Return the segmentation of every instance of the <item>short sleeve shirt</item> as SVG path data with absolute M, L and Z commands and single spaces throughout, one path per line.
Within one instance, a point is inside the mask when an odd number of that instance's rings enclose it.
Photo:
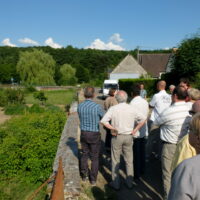
M 153 109 L 151 115 L 150 120 L 155 121 L 155 119 L 159 117 L 162 112 L 163 111 L 171 105 L 171 97 L 165 90 L 161 90 L 161 91 L 154 95 L 151 100 L 149 104 L 149 105 L 154 108 Z

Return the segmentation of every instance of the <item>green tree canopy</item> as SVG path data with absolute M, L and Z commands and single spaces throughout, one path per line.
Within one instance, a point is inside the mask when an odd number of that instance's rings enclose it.
M 88 69 L 83 67 L 83 66 L 80 65 L 77 67 L 76 76 L 78 78 L 78 82 L 81 83 L 86 82 L 84 83 L 88 83 L 90 81 L 90 77 L 89 70 Z
M 191 38 L 183 41 L 180 46 L 175 57 L 175 62 L 173 71 L 176 74 L 180 77 L 188 77 L 192 80 L 194 80 L 195 75 L 199 72 L 200 72 L 200 37 L 196 36 L 196 37 Z
M 28 51 L 22 52 L 20 54 L 19 60 L 17 64 L 17 72 L 18 72 L 23 83 L 33 85 L 55 85 L 54 77 L 55 71 L 55 64 L 56 64 L 52 56 L 47 53 L 45 53 L 41 50 L 33 49 L 32 51 Z
M 73 85 L 77 83 L 77 78 L 75 77 L 76 71 L 76 69 L 72 67 L 72 66 L 68 64 L 65 64 L 61 66 L 60 69 L 60 77 L 59 84 L 62 85 Z

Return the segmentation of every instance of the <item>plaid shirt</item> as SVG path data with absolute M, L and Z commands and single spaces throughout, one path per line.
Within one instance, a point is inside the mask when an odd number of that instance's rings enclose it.
M 103 117 L 104 113 L 104 112 L 101 106 L 93 101 L 89 99 L 88 99 L 83 102 L 79 104 L 78 109 L 78 113 L 80 121 L 80 127 L 81 131 L 98 132 L 99 132 L 99 123 L 101 118 Z

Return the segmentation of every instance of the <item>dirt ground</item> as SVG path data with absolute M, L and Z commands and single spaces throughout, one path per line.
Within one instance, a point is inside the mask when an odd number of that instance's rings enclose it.
M 6 121 L 11 118 L 11 116 L 5 115 L 2 107 L 0 107 L 0 124 L 2 124 Z

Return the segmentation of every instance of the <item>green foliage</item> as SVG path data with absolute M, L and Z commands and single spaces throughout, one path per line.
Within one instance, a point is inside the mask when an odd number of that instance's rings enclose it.
M 130 96 L 131 96 L 131 92 L 132 86 L 135 86 L 133 85 L 138 84 L 143 83 L 145 88 L 147 92 L 147 96 L 150 97 L 155 93 L 156 93 L 156 84 L 158 80 L 156 79 L 120 79 L 119 82 L 119 87 L 121 90 L 125 90 L 128 94 Z
M 29 114 L 9 120 L 7 124 L 4 125 L 4 127 L 0 128 L 0 155 L 1 159 L 0 166 L 0 178 L 17 177 L 21 177 L 21 180 L 34 183 L 40 181 L 42 182 L 48 178 L 52 171 L 52 163 L 55 156 L 56 151 L 58 143 L 65 121 L 65 114 L 62 112 L 45 112 L 43 113 L 39 113 Z
M 38 91 L 40 92 L 35 92 L 33 96 L 34 96 L 34 98 L 39 100 L 42 104 L 47 101 L 47 97 L 45 95 L 43 91 Z
M 65 64 L 61 66 L 60 69 L 60 77 L 59 84 L 62 85 L 75 85 L 77 82 L 77 78 L 75 77 L 76 71 L 76 69 L 72 67 L 72 66 L 68 64 Z
M 178 50 L 175 56 L 175 61 L 173 71 L 173 73 L 177 75 L 177 78 L 186 77 L 187 77 L 191 80 L 194 80 L 196 73 L 198 73 L 200 70 L 200 38 L 199 36 L 184 40 L 180 45 Z
M 4 111 L 6 115 L 21 115 L 27 112 L 28 108 L 26 105 L 22 104 L 7 104 L 9 105 L 5 106 Z
M 78 82 L 81 83 L 85 83 L 83 82 L 88 83 L 90 79 L 89 69 L 88 71 L 88 69 L 83 67 L 84 66 L 79 66 L 77 69 L 76 74 L 77 79 L 78 77 Z
M 35 85 L 55 85 L 55 82 L 53 78 L 55 73 L 55 64 L 56 64 L 53 58 L 49 54 L 45 53 L 41 50 L 33 49 L 32 51 L 28 51 L 22 52 L 21 51 L 19 60 L 17 64 L 17 71 L 20 75 L 21 80 L 26 84 Z
M 7 99 L 5 94 L 5 90 L 1 89 L 0 90 L 0 106 L 2 106 L 2 107 L 6 105 L 7 103 Z
M 24 92 L 20 89 L 7 89 L 6 91 L 5 89 L 5 93 L 7 100 L 7 102 L 13 104 L 21 104 L 25 103 L 24 94 Z
M 27 87 L 26 85 L 25 92 L 30 93 L 36 92 L 37 91 L 35 87 L 31 85 L 28 85 Z
M 25 103 L 24 92 L 23 90 L 19 89 L 1 89 L 0 92 L 0 106 L 5 106 L 9 104 L 23 104 Z

